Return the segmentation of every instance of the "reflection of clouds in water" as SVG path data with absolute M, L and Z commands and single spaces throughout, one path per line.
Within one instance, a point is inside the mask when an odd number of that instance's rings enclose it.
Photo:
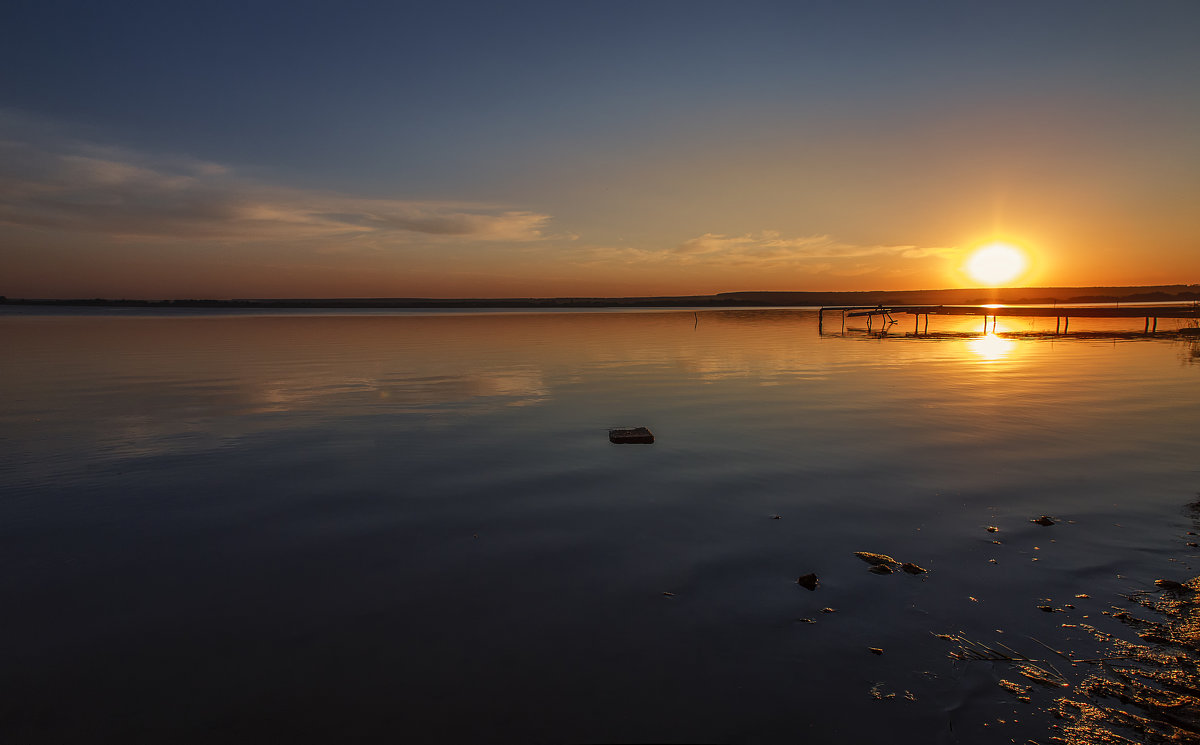
M 448 406 L 488 409 L 497 406 L 524 406 L 539 403 L 549 398 L 549 391 L 541 371 L 529 367 L 481 371 L 456 375 L 427 375 L 411 374 L 340 380 L 322 376 L 277 379 L 264 386 L 252 396 L 249 412 L 270 413 L 331 408 L 368 403 L 391 412 L 429 411 Z
M 699 379 L 712 382 L 729 379 L 754 377 L 765 378 L 764 383 L 774 382 L 770 379 L 787 378 L 801 378 L 813 380 L 826 379 L 827 374 L 798 359 L 777 359 L 753 360 L 743 357 L 728 358 L 712 355 L 690 360 L 689 367 L 693 375 Z
M 790 354 L 785 350 L 770 350 L 756 349 L 745 352 L 730 350 L 722 351 L 665 349 L 657 353 L 652 350 L 639 350 L 637 362 L 617 357 L 594 359 L 588 363 L 591 368 L 619 373 L 644 374 L 650 368 L 677 369 L 680 365 L 694 378 L 707 382 L 734 379 L 758 378 L 765 384 L 774 384 L 780 379 L 828 379 L 828 371 L 823 369 L 810 358 L 800 354 Z
M 615 350 L 592 348 L 586 366 L 592 370 L 603 370 L 609 373 L 642 375 L 655 368 L 665 371 L 684 369 L 693 378 L 708 382 L 735 379 L 758 379 L 762 384 L 773 385 L 782 380 L 823 380 L 829 377 L 829 361 L 823 356 L 813 354 L 812 348 L 793 344 L 785 334 L 751 340 L 741 338 L 731 342 L 728 337 L 707 338 L 698 346 L 674 346 L 670 345 L 625 347 Z M 721 330 L 726 331 L 732 324 L 724 323 Z
M 294 370 L 272 378 L 228 377 L 201 385 L 178 386 L 163 380 L 138 380 L 125 387 L 105 389 L 104 395 L 89 395 L 66 402 L 68 411 L 90 411 L 87 429 L 55 429 L 50 419 L 38 424 L 40 437 L 25 438 L 26 458 L 65 439 L 91 441 L 90 451 L 101 462 L 217 450 L 256 433 L 314 425 L 323 419 L 379 414 L 435 414 L 452 410 L 456 415 L 475 415 L 505 408 L 537 405 L 552 398 L 542 370 L 532 367 L 504 367 L 451 375 L 434 374 L 437 364 L 426 369 L 403 374 L 368 376 L 341 376 L 337 370 Z M 53 460 L 51 455 L 42 455 L 43 462 Z M 77 462 L 74 468 L 92 467 Z
M 508 405 L 522 406 L 540 402 L 549 397 L 549 392 L 540 372 L 532 370 L 514 370 L 510 371 L 496 371 L 475 376 L 471 383 L 476 387 L 476 395 L 493 397 L 497 396 L 509 398 Z
M 339 378 L 336 374 L 301 374 L 265 381 L 231 381 L 206 389 L 204 398 L 183 400 L 167 393 L 162 386 L 140 393 L 142 406 L 138 412 L 112 410 L 96 416 L 95 421 L 104 423 L 83 435 L 94 443 L 91 450 L 99 461 L 119 461 L 215 450 L 235 443 L 252 433 L 313 424 L 323 415 L 348 416 L 363 414 L 433 414 L 451 409 L 458 414 L 479 414 L 504 408 L 535 405 L 550 399 L 550 391 L 540 370 L 532 368 L 507 368 L 454 375 Z
M 266 384 L 260 389 L 251 393 L 249 413 L 268 413 L 285 412 L 299 409 L 312 408 L 317 402 L 342 397 L 360 397 L 378 390 L 378 383 L 372 379 L 344 380 L 329 380 L 321 375 L 308 378 L 296 378 L 276 380 Z
M 128 415 L 115 417 L 109 420 L 97 445 L 98 454 L 111 458 L 124 459 L 147 457 L 172 453 L 178 453 L 212 448 L 220 445 L 222 438 L 213 432 L 211 422 L 204 419 L 181 419 L 154 417 L 146 415 Z
M 764 385 L 773 385 L 784 379 L 824 380 L 828 378 L 828 370 L 824 369 L 809 356 L 778 349 L 764 354 L 762 350 L 755 350 L 756 354 L 738 354 L 728 355 L 711 352 L 696 356 L 685 361 L 687 367 L 693 377 L 706 382 L 713 382 L 731 379 L 756 378 Z

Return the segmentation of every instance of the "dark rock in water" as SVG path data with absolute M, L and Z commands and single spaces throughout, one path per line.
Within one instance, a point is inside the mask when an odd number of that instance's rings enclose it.
M 837 610 L 831 607 L 824 607 L 826 608 L 822 608 L 820 612 L 825 614 L 837 612 L 835 611 Z
M 873 647 L 869 647 L 867 650 L 876 655 L 883 655 L 883 649 Z
M 878 574 L 889 574 L 893 573 L 893 570 L 889 564 L 878 564 L 870 567 L 868 571 Z
M 899 566 L 900 562 L 892 557 L 884 554 L 868 552 L 855 552 L 854 555 L 864 561 L 874 565 L 886 565 Z
M 1030 522 L 1038 524 L 1044 526 L 1050 526 L 1055 524 L 1055 522 L 1050 516 L 1043 515 L 1038 518 L 1029 520 Z
M 1047 605 L 1038 606 L 1038 609 L 1044 612 L 1051 613 L 1055 612 L 1056 609 L 1051 606 Z
M 797 580 L 797 584 L 811 591 L 816 589 L 819 584 L 819 581 L 815 573 L 811 573 L 799 577 Z
M 647 427 L 636 427 L 638 428 L 620 429 L 613 429 L 609 430 L 609 437 L 611 443 L 618 444 L 652 444 L 655 440 L 654 436 Z
M 1184 584 L 1176 581 L 1163 579 L 1155 580 L 1155 585 L 1166 590 L 1177 591 L 1188 589 Z
M 911 574 L 919 574 L 926 573 L 927 570 L 911 562 L 905 562 L 901 567 L 904 572 Z
M 801 623 L 814 624 L 817 622 L 811 618 L 803 617 L 801 618 L 797 618 L 796 620 Z
M 999 528 L 995 526 L 987 526 L 986 530 L 989 532 L 993 533 L 998 532 Z

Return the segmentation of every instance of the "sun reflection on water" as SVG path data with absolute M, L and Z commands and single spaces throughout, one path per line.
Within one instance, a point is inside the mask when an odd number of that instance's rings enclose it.
M 1005 359 L 1013 350 L 1016 344 L 1014 340 L 1001 337 L 993 332 L 980 337 L 974 338 L 967 341 L 968 348 L 980 357 L 982 361 L 993 362 Z

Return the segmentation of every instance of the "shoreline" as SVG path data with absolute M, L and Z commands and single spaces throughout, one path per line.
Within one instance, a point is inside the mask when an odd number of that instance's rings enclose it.
M 1200 285 L 1177 284 L 1121 287 L 1098 286 L 1091 287 L 978 288 L 888 291 L 879 290 L 823 292 L 797 291 L 727 292 L 710 295 L 604 297 L 453 298 L 321 298 L 163 299 L 91 298 L 8 298 L 0 295 L 0 305 L 109 307 L 193 308 L 583 308 L 660 307 L 803 307 L 841 305 L 968 305 L 994 303 L 1020 304 L 1144 302 L 1183 302 L 1200 300 Z

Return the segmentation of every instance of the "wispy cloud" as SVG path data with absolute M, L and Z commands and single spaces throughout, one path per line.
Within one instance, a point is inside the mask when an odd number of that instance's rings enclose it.
M 738 235 L 704 233 L 665 250 L 644 249 L 626 246 L 618 247 L 596 247 L 580 252 L 585 263 L 616 262 L 626 264 L 693 266 L 719 265 L 729 267 L 792 268 L 815 274 L 861 274 L 880 269 L 880 264 L 898 259 L 916 259 L 949 255 L 959 252 L 957 248 L 904 245 L 858 244 L 841 241 L 829 235 L 786 237 L 777 231 L 766 230 Z
M 805 261 L 855 258 L 873 256 L 896 256 L 904 258 L 918 258 L 949 250 L 911 245 L 862 245 L 840 241 L 829 235 L 817 235 L 788 238 L 775 231 L 765 230 L 736 236 L 709 233 L 690 239 L 675 247 L 673 253 L 686 257 L 739 261 L 790 263 Z
M 275 186 L 242 177 L 226 165 L 183 158 L 157 157 L 141 153 L 77 143 L 35 144 L 25 141 L 0 139 L 0 224 L 97 234 L 105 237 L 199 240 L 204 239 L 301 242 L 369 239 L 372 246 L 461 242 L 523 242 L 544 240 L 549 215 L 481 203 L 418 201 L 368 198 Z

